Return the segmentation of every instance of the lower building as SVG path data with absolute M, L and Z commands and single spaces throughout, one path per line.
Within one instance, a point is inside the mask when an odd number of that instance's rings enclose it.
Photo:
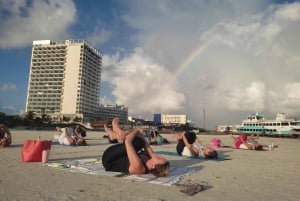
M 154 114 L 154 121 L 155 123 L 168 124 L 186 124 L 187 122 L 187 115 L 183 114 L 175 115 L 177 114 Z
M 123 105 L 111 105 L 108 104 L 104 105 L 100 105 L 97 111 L 97 120 L 102 121 L 109 121 L 116 117 L 118 117 L 119 118 L 121 122 L 127 122 L 128 120 L 128 107 L 127 107 Z

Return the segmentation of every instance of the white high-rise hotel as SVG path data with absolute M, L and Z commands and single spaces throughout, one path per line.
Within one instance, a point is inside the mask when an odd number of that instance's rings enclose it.
M 43 40 L 39 41 L 33 41 L 32 54 L 30 68 L 29 80 L 26 107 L 26 112 L 33 111 L 39 116 L 46 114 L 55 119 L 65 116 L 73 118 L 76 117 L 82 118 L 83 121 L 88 121 L 96 119 L 97 111 L 99 107 L 100 86 L 101 76 L 102 54 L 85 40 L 72 40 L 58 41 Z

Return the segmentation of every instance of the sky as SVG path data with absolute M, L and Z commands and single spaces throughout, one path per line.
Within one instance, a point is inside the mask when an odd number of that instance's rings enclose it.
M 9 114 L 22 114 L 25 110 L 32 45 L 33 40 L 52 40 L 85 39 L 103 54 L 103 61 L 100 90 L 100 104 L 121 104 L 129 107 L 129 116 L 153 120 L 154 113 L 171 114 L 187 114 L 187 118 L 198 126 L 211 129 L 220 124 L 238 124 L 249 115 L 258 111 L 268 119 L 274 119 L 278 112 L 284 112 L 289 117 L 300 118 L 300 1 L 268 0 L 144 0 L 63 0 L 0 0 L 0 111 Z

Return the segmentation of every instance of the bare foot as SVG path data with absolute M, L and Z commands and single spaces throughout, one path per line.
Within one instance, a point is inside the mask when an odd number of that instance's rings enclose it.
M 104 129 L 107 133 L 110 129 L 106 126 L 108 125 L 104 124 Z

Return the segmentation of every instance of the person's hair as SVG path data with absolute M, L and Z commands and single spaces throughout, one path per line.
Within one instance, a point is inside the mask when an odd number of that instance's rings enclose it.
M 150 171 L 154 176 L 158 177 L 162 177 L 167 176 L 167 175 L 169 172 L 170 166 L 169 161 L 167 161 L 163 164 L 156 164 L 153 170 L 152 168 Z
M 81 126 L 79 125 L 77 125 L 75 129 L 79 132 L 81 132 L 83 130 Z
M 4 124 L 0 124 L 0 128 L 4 128 L 2 129 L 7 130 L 7 128 Z
M 261 145 L 257 145 L 256 147 L 255 145 L 255 150 L 260 151 L 264 150 L 263 149 L 263 146 Z
M 210 152 L 206 155 L 205 154 L 205 158 L 210 159 L 217 159 L 218 158 L 218 154 L 216 150 L 214 150 Z
M 77 142 L 77 145 L 80 146 L 87 146 L 87 144 L 85 140 L 83 138 L 82 141 Z
M 4 147 L 8 146 L 8 143 L 5 137 L 4 136 L 4 140 L 2 141 L 0 141 L 0 147 Z M 3 139 L 3 138 L 2 137 L 2 139 Z

